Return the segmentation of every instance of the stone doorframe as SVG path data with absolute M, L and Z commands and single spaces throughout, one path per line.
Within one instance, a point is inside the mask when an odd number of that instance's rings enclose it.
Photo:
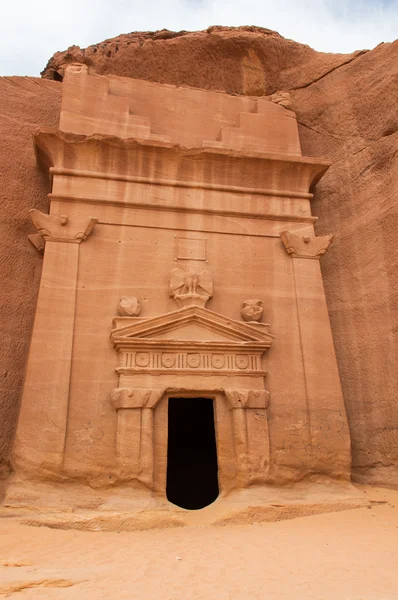
M 160 495 L 166 496 L 167 470 L 168 415 L 168 399 L 172 397 L 200 397 L 212 399 L 214 403 L 214 419 L 217 451 L 219 488 L 221 496 L 235 488 L 246 487 L 251 484 L 263 483 L 267 480 L 270 454 L 267 416 L 266 411 L 270 395 L 266 390 L 250 389 L 236 390 L 220 388 L 210 389 L 203 386 L 189 387 L 177 387 L 150 389 L 140 388 L 117 388 L 112 392 L 111 401 L 117 413 L 117 458 L 119 475 L 126 480 L 137 479 Z
M 189 305 L 169 313 L 145 319 L 133 317 L 117 317 L 110 337 L 118 354 L 119 386 L 112 392 L 111 400 L 117 415 L 117 433 L 116 450 L 119 476 L 126 481 L 137 479 L 162 496 L 166 494 L 168 406 L 168 397 L 206 397 L 214 400 L 217 451 L 219 470 L 219 486 L 221 493 L 237 487 L 243 487 L 257 482 L 263 484 L 267 477 L 269 462 L 269 443 L 267 417 L 268 393 L 264 388 L 264 379 L 267 374 L 263 356 L 274 340 L 268 330 L 269 325 L 236 321 L 197 305 Z

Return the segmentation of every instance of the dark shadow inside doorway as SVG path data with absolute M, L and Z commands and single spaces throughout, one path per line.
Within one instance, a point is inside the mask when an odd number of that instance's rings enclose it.
M 202 508 L 212 503 L 219 496 L 217 455 L 214 420 L 213 400 L 206 398 L 170 398 L 168 402 L 168 441 L 167 464 L 167 484 L 166 493 L 169 501 L 183 508 L 193 510 Z

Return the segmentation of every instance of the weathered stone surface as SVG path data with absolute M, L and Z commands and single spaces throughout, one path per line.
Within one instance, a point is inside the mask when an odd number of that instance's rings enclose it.
M 328 170 L 328 161 L 302 156 L 295 113 L 270 99 L 248 97 L 89 73 L 86 65 L 73 64 L 65 72 L 59 130 L 44 128 L 34 137 L 37 159 L 52 178 L 49 215 L 33 209 L 29 216 L 45 242 L 42 277 L 13 453 L 14 475 L 7 484 L 5 505 L 27 504 L 36 480 L 77 482 L 101 491 L 112 487 L 114 500 L 122 502 L 124 486 L 140 489 L 143 507 L 152 498 L 160 508 L 166 500 L 186 509 L 200 508 L 245 488 L 279 486 L 299 482 L 349 483 L 351 462 L 350 439 L 319 263 L 333 236 L 315 237 L 309 188 Z M 118 298 L 143 298 L 144 315 L 116 316 Z M 242 303 L 258 306 L 246 322 L 242 317 Z M 271 324 L 258 322 L 263 306 Z M 45 506 L 48 496 L 38 499 Z
M 334 163 L 317 186 L 313 203 L 314 213 L 319 216 L 318 235 L 332 231 L 336 233 L 336 239 L 322 263 L 326 294 L 351 432 L 353 457 L 353 476 L 354 480 L 390 486 L 398 486 L 398 379 L 397 375 L 398 353 L 398 203 L 398 117 L 396 95 L 398 76 L 398 42 L 381 45 L 352 63 L 342 67 L 306 89 L 291 91 L 300 127 L 300 139 L 304 153 L 330 158 Z
M 48 203 L 46 195 L 49 191 L 48 178 L 38 169 L 32 146 L 32 133 L 39 125 L 48 124 L 56 127 L 59 118 L 61 87 L 60 83 L 25 77 L 1 77 L 0 82 L 0 200 L 1 212 L 0 227 L 2 243 L 0 255 L 1 305 L 0 332 L 1 341 L 0 348 L 0 479 L 8 474 L 8 455 L 15 426 L 27 354 L 35 310 L 37 293 L 40 279 L 42 256 L 28 240 L 28 234 L 33 234 L 35 230 L 28 217 L 28 209 L 35 207 L 47 212 Z
M 397 167 L 396 157 L 398 121 L 396 107 L 397 43 L 381 45 L 369 52 L 350 55 L 322 54 L 261 28 L 215 28 L 202 32 L 176 34 L 171 32 L 141 33 L 120 36 L 84 50 L 73 47 L 52 57 L 43 75 L 49 79 L 63 77 L 63 64 L 70 62 L 85 62 L 93 73 L 119 75 L 243 94 L 270 95 L 277 91 L 290 92 L 298 118 L 303 155 L 328 157 L 334 164 L 316 189 L 313 210 L 320 218 L 317 234 L 336 233 L 336 240 L 323 260 L 324 280 L 343 389 L 350 424 L 353 452 L 353 474 L 356 479 L 388 485 L 398 485 L 396 440 L 398 424 L 396 363 L 397 355 L 396 211 Z M 24 78 L 4 78 L 0 83 L 0 98 L 6 141 L 2 163 L 8 185 L 2 187 L 3 206 L 9 207 L 13 216 L 18 209 L 20 228 L 12 223 L 3 235 L 13 243 L 3 245 L 4 271 L 10 282 L 9 295 L 4 307 L 4 327 L 8 330 L 12 379 L 5 378 L 0 456 L 6 456 L 15 419 L 39 275 L 32 281 L 35 267 L 41 260 L 33 246 L 27 243 L 17 265 L 15 248 L 21 248 L 20 226 L 26 233 L 34 231 L 24 216 L 32 205 L 44 209 L 46 182 L 35 166 L 29 139 L 30 131 L 38 124 L 56 123 L 61 85 Z M 28 308 L 19 308 L 21 297 L 30 298 Z M 19 279 L 12 277 L 17 270 Z
M 64 75 L 64 67 L 72 62 L 85 63 L 91 72 L 103 75 L 115 75 L 171 84 L 226 92 L 232 94 L 243 94 L 261 96 L 288 89 L 305 86 L 359 56 L 361 52 L 346 55 L 319 53 L 309 47 L 284 38 L 275 31 L 253 26 L 236 28 L 216 26 L 197 32 L 171 32 L 166 30 L 155 32 L 136 32 L 122 35 L 84 49 L 74 46 L 63 52 L 57 52 L 49 61 L 42 74 L 47 79 L 61 79 Z

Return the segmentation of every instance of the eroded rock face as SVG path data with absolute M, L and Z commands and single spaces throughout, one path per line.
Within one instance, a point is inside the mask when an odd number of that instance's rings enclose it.
M 334 163 L 316 189 L 313 210 L 321 219 L 317 234 L 335 233 L 336 240 L 322 261 L 324 280 L 346 406 L 350 424 L 353 453 L 353 477 L 358 480 L 385 485 L 398 485 L 398 450 L 396 446 L 398 419 L 396 363 L 397 359 L 397 237 L 398 117 L 396 99 L 398 43 L 380 45 L 372 51 L 343 55 L 323 54 L 284 38 L 272 31 L 254 27 L 232 28 L 214 27 L 202 32 L 179 32 L 136 33 L 121 36 L 82 50 L 75 46 L 54 55 L 43 72 L 45 79 L 62 79 L 64 66 L 71 62 L 84 62 L 92 72 L 257 96 L 289 91 L 298 118 L 303 155 L 330 158 Z M 1 164 L 6 184 L 2 186 L 3 264 L 1 271 L 9 282 L 2 317 L 9 363 L 1 360 L 5 373 L 0 435 L 0 458 L 6 460 L 15 424 L 39 278 L 40 256 L 25 236 L 34 230 L 28 223 L 27 210 L 34 205 L 45 211 L 47 184 L 35 164 L 29 134 L 38 125 L 56 124 L 59 112 L 60 83 L 23 78 L 4 78 L 0 83 L 1 113 L 7 115 L 1 126 L 3 158 Z
M 358 481 L 394 486 L 398 485 L 398 447 L 396 443 L 398 431 L 398 379 L 396 373 L 398 354 L 398 269 L 397 233 L 398 213 L 397 207 L 398 175 L 398 117 L 396 102 L 398 42 L 381 45 L 353 62 L 336 70 L 323 79 L 304 89 L 291 92 L 297 111 L 298 121 L 302 123 L 300 134 L 304 154 L 329 158 L 334 163 L 316 188 L 313 210 L 319 218 L 318 234 L 336 232 L 336 239 L 321 264 L 344 395 L 351 429 L 353 457 L 353 478 Z
M 42 256 L 28 240 L 28 234 L 34 234 L 35 230 L 28 217 L 28 210 L 33 206 L 44 211 L 48 208 L 47 194 L 50 190 L 47 178 L 37 167 L 32 144 L 32 132 L 45 123 L 56 126 L 59 118 L 61 87 L 60 83 L 25 77 L 0 77 L 0 178 L 2 183 L 0 187 L 0 203 L 1 211 L 0 226 L 2 245 L 0 256 L 1 304 L 0 325 L 0 421 L 0 480 L 9 473 L 8 456 L 16 421 L 32 327 L 41 272 Z
M 330 71 L 358 56 L 361 52 L 348 55 L 319 53 L 309 47 L 284 38 L 274 31 L 258 27 L 226 27 L 216 26 L 200 32 L 171 32 L 166 30 L 155 32 L 136 32 L 119 36 L 84 49 L 74 46 L 63 52 L 57 52 L 49 61 L 41 76 L 45 78 L 62 80 L 65 66 L 74 62 L 87 64 L 90 73 L 128 77 L 181 86 L 188 86 L 231 93 L 260 96 L 307 85 L 312 81 L 321 78 Z

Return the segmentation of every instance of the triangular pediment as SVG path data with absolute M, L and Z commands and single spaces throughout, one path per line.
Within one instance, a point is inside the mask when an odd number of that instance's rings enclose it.
M 146 319 L 141 319 L 112 330 L 111 335 L 114 342 L 138 339 L 173 340 L 199 342 L 235 342 L 240 343 L 245 342 L 262 343 L 267 346 L 271 345 L 273 336 L 267 331 L 267 327 L 261 324 L 251 324 L 231 319 L 202 307 L 196 306 L 189 306 L 166 314 Z

